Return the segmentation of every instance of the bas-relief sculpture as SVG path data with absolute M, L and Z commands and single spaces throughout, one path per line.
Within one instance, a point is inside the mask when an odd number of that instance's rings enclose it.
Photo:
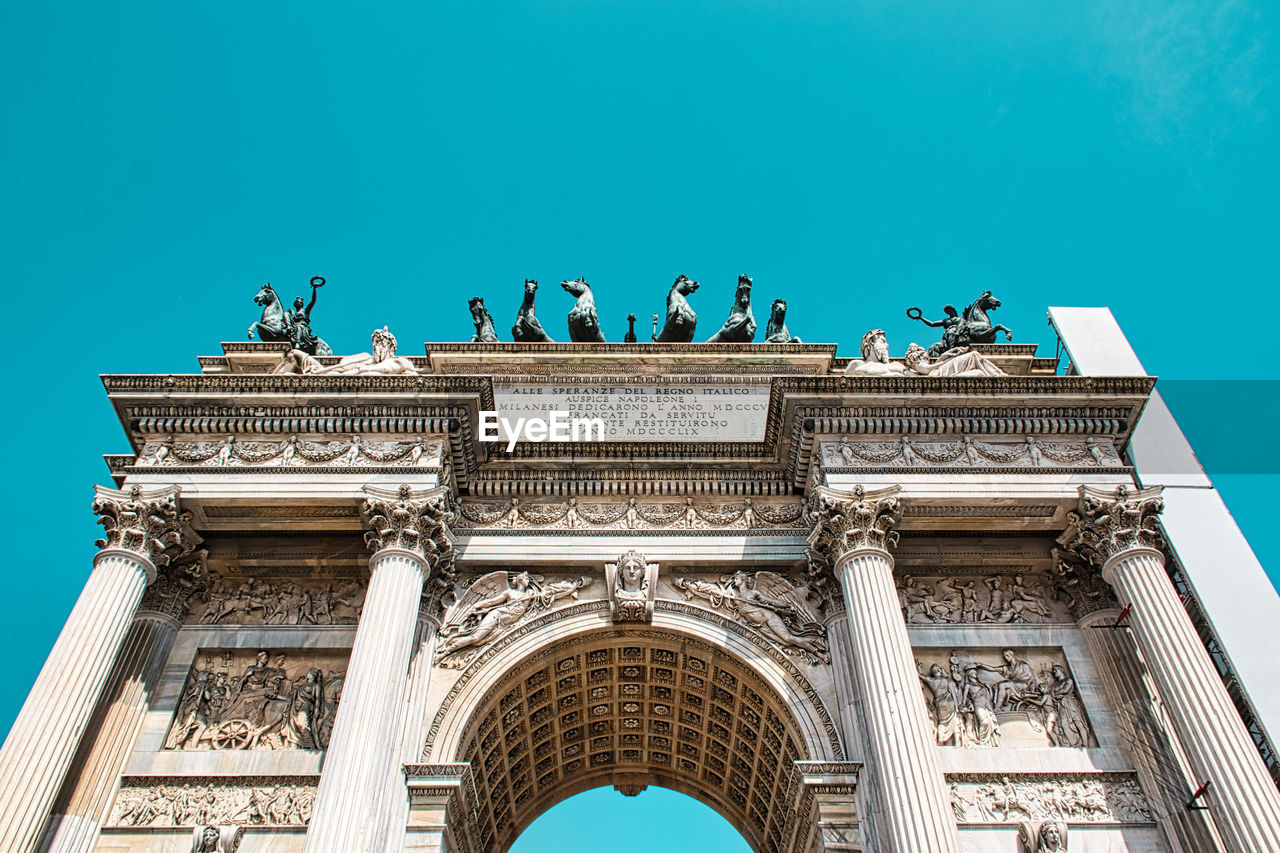
M 605 338 L 601 329 L 592 291 L 588 282 L 583 277 L 573 280 L 566 280 L 561 282 L 562 289 L 576 297 L 577 301 L 568 314 L 568 327 L 571 341 L 581 343 L 605 343 Z
M 1000 663 L 987 663 L 969 658 L 969 650 L 952 650 L 945 665 L 936 660 L 925 671 L 925 663 L 917 659 L 917 669 L 939 745 L 961 747 L 996 747 L 1001 745 L 1001 717 L 1021 716 L 1034 731 L 1043 735 L 1048 745 L 1056 747 L 1086 747 L 1091 745 L 1091 732 L 1073 680 L 1059 655 L 1038 654 L 1039 674 L 1030 662 L 1011 649 L 1004 649 Z
M 396 356 L 397 342 L 395 336 L 385 326 L 372 332 L 371 340 L 373 352 L 344 356 L 335 364 L 326 366 L 316 358 L 299 349 L 289 350 L 272 372 L 278 374 L 325 375 L 416 375 L 418 370 L 408 358 Z
M 1015 574 L 1007 576 L 957 576 L 949 575 L 922 577 L 903 575 L 898 584 L 898 595 L 904 618 L 908 624 L 1011 623 L 1071 622 L 1063 604 L 1056 599 L 1047 577 Z
M 119 827 L 164 827 L 255 826 L 272 827 L 305 826 L 310 820 L 316 792 L 315 784 L 282 784 L 267 778 L 256 777 L 242 782 L 234 777 L 214 782 L 167 777 L 142 785 L 143 780 L 135 777 L 127 780 L 115 799 L 108 824 Z
M 305 304 L 301 295 L 295 299 L 293 311 L 285 310 L 278 296 L 269 283 L 263 286 L 254 298 L 254 302 L 263 307 L 260 320 L 250 325 L 247 337 L 252 340 L 256 335 L 264 342 L 287 342 L 291 344 L 291 348 L 313 356 L 332 356 L 331 348 L 311 331 L 310 314 L 316 303 L 318 289 L 326 283 L 324 277 L 316 276 L 311 279 L 312 294 L 310 302 Z
M 722 503 L 703 503 L 688 497 L 682 502 L 666 502 L 632 498 L 608 502 L 578 499 L 574 497 L 564 501 L 534 502 L 513 498 L 508 501 L 464 501 L 459 504 L 460 527 L 474 529 L 582 529 L 641 530 L 660 529 L 683 530 L 796 528 L 802 526 L 803 505 L 799 501 L 781 502 L 757 502 L 750 498 Z
M 577 599 L 579 590 L 592 582 L 589 576 L 548 582 L 541 576 L 526 572 L 514 573 L 495 571 L 476 579 L 461 595 L 448 612 L 439 630 L 435 664 L 447 668 L 460 668 L 466 665 L 482 647 L 502 637 L 520 623 L 566 598 Z
M 752 279 L 744 274 L 739 276 L 737 288 L 729 317 L 721 328 L 708 339 L 707 343 L 748 343 L 753 341 L 757 326 L 750 305 Z
M 1012 340 L 1012 332 L 1006 326 L 991 323 L 987 313 L 1000 307 L 1001 303 L 989 290 L 984 292 L 959 315 L 953 305 L 944 306 L 944 318 L 937 321 L 926 320 L 918 307 L 908 308 L 906 313 L 909 318 L 920 321 L 930 328 L 942 328 L 942 340 L 930 347 L 927 353 L 930 358 L 937 358 L 947 351 L 959 347 L 965 347 L 975 343 L 979 344 L 994 343 L 998 332 L 1003 332 L 1007 342 Z
M 321 750 L 327 747 L 345 678 L 345 657 L 338 653 L 257 651 L 250 659 L 244 650 L 204 652 L 205 658 L 193 665 L 165 744 L 167 750 L 264 750 L 287 749 Z M 300 662 L 290 661 L 290 655 L 303 658 Z
M 1150 823 L 1152 813 L 1135 779 L 1117 774 L 1107 774 L 1095 779 L 1083 774 L 1054 778 L 1042 778 L 1020 774 L 1013 774 L 988 779 L 974 774 L 951 780 L 952 810 L 960 823 L 1002 823 L 1032 821 L 1051 821 L 1055 823 Z
M 958 347 L 942 353 L 932 360 L 925 350 L 913 343 L 909 347 L 903 363 L 890 360 L 888 343 L 883 329 L 872 329 L 865 334 L 860 345 L 861 358 L 853 359 L 844 371 L 846 376 L 925 376 L 948 377 L 999 376 L 1007 375 L 1001 368 L 979 353 L 966 347 Z
M 687 343 L 692 341 L 696 329 L 697 315 L 686 298 L 698 289 L 699 283 L 681 274 L 675 280 L 668 293 L 666 305 L 665 323 L 655 339 L 659 342 L 672 342 Z
M 203 599 L 193 603 L 190 620 L 205 625 L 324 625 L 357 624 L 367 588 L 365 581 L 335 579 L 330 581 L 241 578 L 215 578 L 203 594 Z
M 808 602 L 808 588 L 792 582 L 778 573 L 768 571 L 749 573 L 739 571 L 713 581 L 700 578 L 676 578 L 672 585 L 683 594 L 686 600 L 701 599 L 713 608 L 727 612 L 743 624 L 753 628 L 786 651 L 810 661 L 830 662 L 826 631 Z
M 769 320 L 767 324 L 764 343 L 802 343 L 801 338 L 791 336 L 785 322 L 787 303 L 781 299 L 776 299 L 772 304 Z
M 895 440 L 851 440 L 846 437 L 837 442 L 825 442 L 821 444 L 823 464 L 829 468 L 920 467 L 943 466 L 968 467 L 992 467 L 1009 466 L 1051 468 L 1058 467 L 1120 467 L 1124 464 L 1112 444 L 1092 437 L 1077 439 L 1048 439 L 1031 436 L 1003 439 L 976 439 L 966 435 L 954 440 L 932 440 L 902 436 Z
M 517 342 L 553 342 L 552 338 L 547 334 L 536 317 L 534 305 L 538 282 L 531 279 L 525 279 L 523 300 L 518 312 L 517 317 L 512 329 L 513 340 Z
M 498 341 L 493 320 L 486 308 L 482 297 L 474 297 L 469 300 L 469 308 L 476 330 L 475 334 L 471 337 L 471 342 L 493 343 Z
M 438 441 L 369 440 L 353 434 L 350 439 L 319 441 L 294 435 L 282 440 L 246 439 L 230 435 L 220 440 L 177 440 L 171 436 L 146 442 L 136 462 L 138 467 L 226 466 L 303 467 L 336 466 L 340 467 L 389 465 L 415 467 L 442 464 L 443 443 Z
M 632 550 L 621 555 L 616 563 L 605 563 L 605 580 L 608 591 L 613 622 L 651 622 L 654 612 L 659 564 L 646 561 L 644 555 Z

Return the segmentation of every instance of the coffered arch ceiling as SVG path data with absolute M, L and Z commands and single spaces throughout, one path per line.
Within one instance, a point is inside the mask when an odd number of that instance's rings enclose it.
M 626 794 L 649 784 L 675 789 L 710 805 L 734 825 L 757 851 L 791 851 L 806 841 L 811 818 L 796 811 L 800 784 L 795 762 L 813 759 L 797 719 L 779 695 L 743 659 L 722 645 L 671 630 L 641 627 L 591 631 L 550 645 L 510 666 L 472 707 L 451 760 L 469 764 L 475 788 L 474 812 L 463 834 L 475 851 L 505 851 L 535 818 L 568 796 L 602 785 L 615 785 Z

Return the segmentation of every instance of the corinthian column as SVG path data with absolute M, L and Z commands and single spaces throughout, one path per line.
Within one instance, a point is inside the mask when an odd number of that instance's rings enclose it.
M 1156 518 L 1163 507 L 1160 488 L 1131 492 L 1120 486 L 1113 494 L 1082 486 L 1079 510 L 1060 542 L 1065 548 L 1096 565 L 1114 589 L 1120 602 L 1131 607 L 1127 622 L 1153 678 L 1196 780 L 1212 783 L 1204 798 L 1226 850 L 1241 853 L 1280 849 L 1280 796 L 1167 575 Z
M 405 694 L 424 580 L 449 570 L 452 559 L 452 538 L 446 526 L 452 516 L 446 508 L 446 490 L 437 489 L 416 497 L 405 485 L 397 493 L 367 486 L 363 513 L 370 528 L 365 540 L 373 552 L 370 562 L 371 577 L 348 668 L 345 683 L 305 843 L 305 853 L 384 853 L 388 846 L 388 780 L 401 763 Z
M 893 560 L 889 551 L 897 542 L 896 524 L 901 517 L 896 487 L 866 492 L 859 486 L 850 494 L 819 487 L 819 512 L 810 543 L 830 562 L 840 583 L 849 617 L 854 658 L 851 663 L 864 711 L 869 763 L 885 812 L 881 830 L 891 853 L 959 853 L 959 843 L 948 791 L 938 760 L 935 735 L 931 730 L 892 574 Z
M 174 488 L 120 491 L 97 486 L 93 508 L 106 532 L 87 582 L 0 751 L 0 850 L 16 853 L 35 851 L 54 801 L 120 650 L 148 583 L 155 579 L 158 566 L 167 565 L 171 556 L 192 548 L 191 542 L 183 543 L 183 522 Z

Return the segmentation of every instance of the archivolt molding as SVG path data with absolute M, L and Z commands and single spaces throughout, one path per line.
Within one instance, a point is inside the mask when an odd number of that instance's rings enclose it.
M 826 707 L 823 696 L 790 657 L 762 637 L 734 621 L 713 612 L 679 602 L 659 599 L 651 628 L 613 628 L 609 615 L 609 602 L 602 600 L 580 603 L 544 615 L 520 627 L 487 648 L 472 661 L 442 699 L 428 731 L 421 754 L 422 761 L 453 761 L 470 708 L 478 707 L 475 701 L 504 677 L 508 671 L 529 661 L 542 660 L 590 635 L 606 639 L 676 635 L 688 643 L 702 643 L 709 653 L 727 651 L 763 680 L 768 687 L 782 697 L 800 725 L 809 757 L 816 760 L 844 761 L 845 752 L 835 722 Z M 548 646 L 536 636 L 553 623 L 557 644 Z M 716 636 L 707 631 L 708 625 L 725 634 Z

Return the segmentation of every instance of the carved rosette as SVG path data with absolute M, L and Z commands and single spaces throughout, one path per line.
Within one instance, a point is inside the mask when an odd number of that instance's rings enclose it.
M 365 535 L 366 544 L 374 554 L 389 549 L 409 551 L 421 557 L 426 563 L 421 611 L 438 617 L 448 596 L 452 594 L 456 577 L 453 535 L 449 528 L 455 517 L 447 490 L 441 487 L 415 496 L 409 485 L 403 485 L 396 491 L 365 486 L 366 499 L 362 506 L 362 515 L 369 529 Z
M 121 550 L 134 553 L 156 567 L 166 566 L 174 559 L 189 554 L 201 540 L 189 528 L 190 513 L 180 511 L 177 487 L 150 489 L 134 486 L 128 490 L 119 490 L 96 486 L 92 509 L 105 531 L 104 537 L 94 543 L 102 550 Z
M 1121 484 L 1112 492 L 1081 485 L 1078 512 L 1069 515 L 1069 527 L 1058 540 L 1065 550 L 1078 554 L 1080 558 L 1102 569 L 1112 559 L 1127 552 L 1137 550 L 1162 550 L 1163 538 L 1158 528 L 1158 517 L 1163 508 L 1162 491 L 1160 487 L 1131 491 Z
M 897 544 L 899 536 L 895 528 L 901 518 L 901 506 L 897 497 L 898 487 L 891 487 L 868 491 L 857 485 L 850 494 L 825 487 L 819 487 L 816 494 L 815 525 L 808 539 L 815 552 L 833 566 L 837 566 L 845 556 L 858 551 L 875 550 L 888 554 Z

